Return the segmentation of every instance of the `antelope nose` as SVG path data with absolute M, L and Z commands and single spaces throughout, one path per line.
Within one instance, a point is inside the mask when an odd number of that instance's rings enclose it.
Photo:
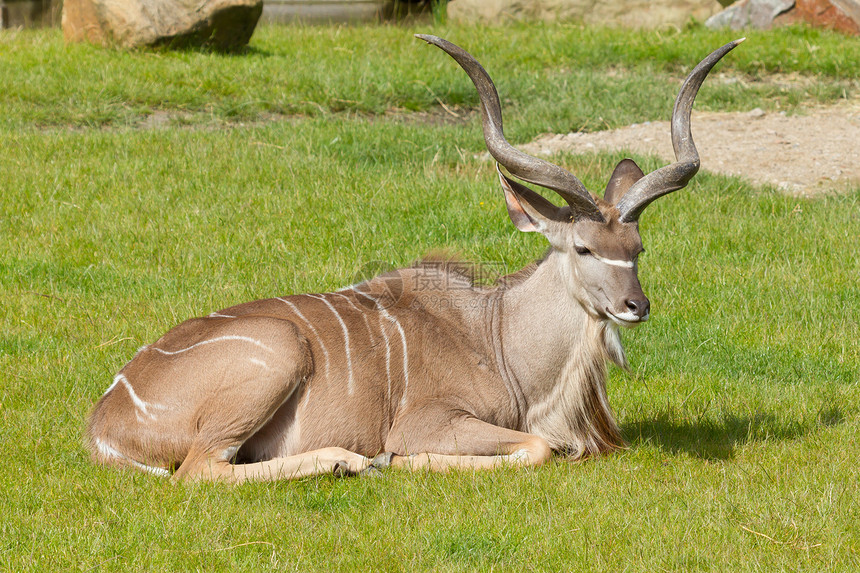
M 641 299 L 627 299 L 626 304 L 627 308 L 636 316 L 640 319 L 645 319 L 648 317 L 650 310 L 650 302 L 646 297 Z

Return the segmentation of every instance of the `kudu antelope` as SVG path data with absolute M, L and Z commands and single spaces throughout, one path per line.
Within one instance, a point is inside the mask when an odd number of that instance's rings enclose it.
M 519 231 L 543 233 L 551 247 L 542 260 L 490 286 L 477 286 L 453 264 L 418 264 L 335 292 L 298 295 L 248 302 L 182 323 L 139 352 L 120 372 L 93 410 L 87 431 L 95 461 L 129 466 L 182 479 L 222 479 L 230 481 L 291 478 L 330 472 L 350 474 L 390 465 L 413 468 L 490 467 L 500 464 L 539 465 L 558 450 L 580 458 L 624 446 L 607 399 L 605 384 L 606 361 L 627 365 L 617 329 L 646 322 L 650 305 L 637 278 L 637 257 L 643 250 L 637 224 L 642 211 L 656 198 L 684 187 L 700 166 L 690 129 L 691 108 L 699 87 L 715 63 L 741 41 L 729 43 L 702 60 L 685 80 L 675 103 L 670 129 L 677 162 L 645 175 L 631 159 L 618 163 L 601 198 L 591 195 L 574 175 L 560 167 L 517 151 L 503 137 L 500 102 L 491 78 L 471 55 L 441 38 L 420 35 L 423 40 L 444 50 L 465 70 L 479 91 L 485 140 L 492 157 L 514 177 L 554 191 L 567 203 L 561 208 L 498 170 L 509 216 Z

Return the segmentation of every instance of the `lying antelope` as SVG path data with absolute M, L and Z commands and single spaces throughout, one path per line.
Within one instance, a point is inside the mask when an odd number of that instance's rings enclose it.
M 656 198 L 684 187 L 700 167 L 689 126 L 693 100 L 710 69 L 742 39 L 728 44 L 708 55 L 686 78 L 675 103 L 670 129 L 677 162 L 645 175 L 630 158 L 619 162 L 601 198 L 591 195 L 571 172 L 516 150 L 503 137 L 500 102 L 492 80 L 474 57 L 440 37 L 420 35 L 421 39 L 444 50 L 466 71 L 480 94 L 485 142 L 495 160 L 514 177 L 555 191 L 567 204 L 560 208 L 498 169 L 508 213 L 517 230 L 544 234 L 551 247 L 542 260 L 488 287 L 475 285 L 455 264 L 417 264 L 332 293 L 295 295 L 245 303 L 184 322 L 141 350 L 119 373 L 93 410 L 88 429 L 91 449 L 97 462 L 124 465 L 181 479 L 264 480 L 299 477 L 329 472 L 349 474 L 389 466 L 442 470 L 454 467 L 487 468 L 498 464 L 539 465 L 557 450 L 578 458 L 618 449 L 624 444 L 606 397 L 606 361 L 627 366 L 618 329 L 647 321 L 651 307 L 637 278 L 637 258 L 643 249 L 637 222 L 644 209 Z

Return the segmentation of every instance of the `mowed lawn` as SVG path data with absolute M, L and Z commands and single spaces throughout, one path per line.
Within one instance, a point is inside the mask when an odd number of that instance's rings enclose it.
M 623 334 L 632 371 L 610 370 L 609 396 L 630 447 L 625 452 L 577 463 L 560 457 L 537 469 L 440 474 L 389 472 L 381 479 L 318 478 L 272 484 L 174 484 L 164 478 L 92 465 L 82 439 L 87 413 L 134 351 L 182 320 L 247 300 L 342 287 L 370 266 L 407 264 L 433 249 L 446 248 L 466 258 L 514 271 L 543 254 L 543 238 L 517 232 L 508 219 L 491 163 L 484 159 L 476 94 L 466 76 L 445 54 L 411 37 L 416 31 L 444 36 L 477 55 L 497 81 L 510 140 L 522 144 L 541 132 L 590 131 L 668 117 L 680 80 L 704 55 L 737 35 L 691 26 L 681 31 L 638 32 L 545 25 L 471 28 L 424 24 L 419 26 L 265 27 L 257 31 L 247 52 L 230 56 L 197 51 L 125 52 L 64 45 L 59 31 L 0 32 L 0 446 L 7 468 L 0 478 L 0 570 L 224 570 L 855 571 L 860 569 L 860 188 L 807 200 L 702 171 L 685 190 L 657 201 L 641 218 L 644 254 L 639 275 L 653 306 L 648 324 Z M 803 106 L 859 97 L 860 41 L 800 28 L 754 33 L 719 65 L 697 99 L 697 109 L 805 112 Z M 621 154 L 553 157 L 599 192 Z M 648 170 L 662 165 L 654 158 L 637 156 Z

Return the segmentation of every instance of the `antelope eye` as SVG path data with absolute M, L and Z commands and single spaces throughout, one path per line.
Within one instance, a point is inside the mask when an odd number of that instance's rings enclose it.
M 592 253 L 588 248 L 580 246 L 576 246 L 575 249 L 578 254 L 582 256 L 588 256 L 592 255 Z

